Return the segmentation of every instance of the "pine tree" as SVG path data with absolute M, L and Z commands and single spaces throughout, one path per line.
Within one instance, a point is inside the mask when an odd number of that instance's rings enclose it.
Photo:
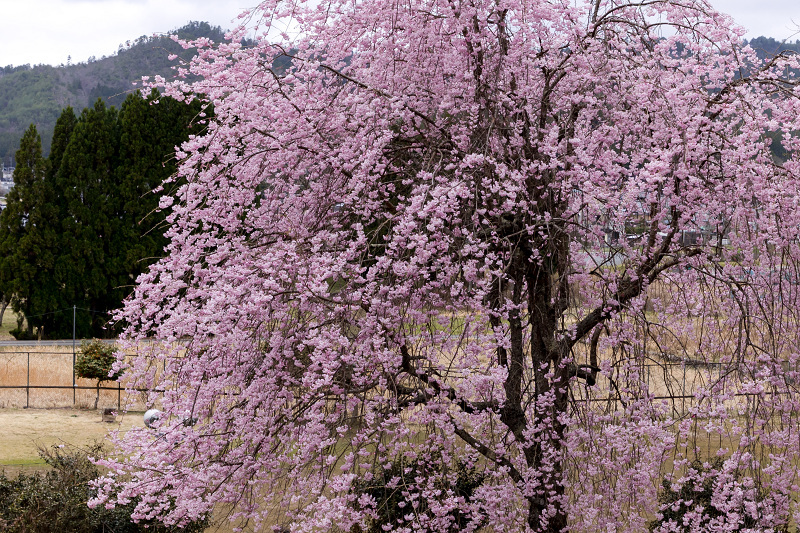
M 44 187 L 46 165 L 42 154 L 41 139 L 35 126 L 31 125 L 21 140 L 20 148 L 16 153 L 17 165 L 14 174 L 14 186 L 7 196 L 7 206 L 0 216 L 0 281 L 4 294 L 9 295 L 13 310 L 27 318 L 27 328 L 24 332 L 17 328 L 18 337 L 32 337 L 36 317 L 50 310 L 52 303 L 47 291 L 40 285 L 42 273 L 52 269 L 54 258 L 52 253 L 54 233 L 47 228 L 52 215 L 48 208 Z
M 119 116 L 120 145 L 117 177 L 120 211 L 119 216 L 122 221 L 121 231 L 113 236 L 117 277 L 118 283 L 129 293 L 137 276 L 145 270 L 149 264 L 162 255 L 167 242 L 163 235 L 165 215 L 157 208 L 161 195 L 158 191 L 165 179 L 174 173 L 176 168 L 175 151 L 176 146 L 188 139 L 188 135 L 199 128 L 192 121 L 201 112 L 200 103 L 196 101 L 188 105 L 167 97 L 163 98 L 154 90 L 146 99 L 137 93 L 130 95 L 122 105 Z
M 65 300 L 70 301 L 79 308 L 76 327 L 79 336 L 103 336 L 108 311 L 114 307 L 110 303 L 122 300 L 114 290 L 109 274 L 110 240 L 120 228 L 117 187 L 114 170 L 117 162 L 118 135 L 117 128 L 117 112 L 115 108 L 107 108 L 99 98 L 94 106 L 83 110 L 74 127 L 55 177 L 55 183 L 63 208 L 61 216 L 61 252 L 56 262 L 55 275 L 62 285 L 62 293 Z M 59 333 L 63 334 L 67 324 L 71 327 L 71 317 L 63 316 L 60 321 Z

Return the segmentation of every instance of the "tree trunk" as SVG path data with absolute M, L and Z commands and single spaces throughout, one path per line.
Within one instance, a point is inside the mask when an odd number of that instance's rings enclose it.
M 532 530 L 551 533 L 564 531 L 567 525 L 567 516 L 562 504 L 564 496 L 562 451 L 565 428 L 561 418 L 568 410 L 568 398 L 566 388 L 569 378 L 567 368 L 561 368 L 562 355 L 557 341 L 557 309 L 552 302 L 553 279 L 549 270 L 528 260 L 523 254 L 516 254 L 508 271 L 508 280 L 514 284 L 509 294 L 503 292 L 499 279 L 490 296 L 496 309 L 500 310 L 510 302 L 512 310 L 507 313 L 510 348 L 497 347 L 498 363 L 507 368 L 508 373 L 504 384 L 506 399 L 500 413 L 501 420 L 521 445 L 527 467 L 538 475 L 541 485 L 529 496 L 528 525 Z M 529 430 L 531 425 L 548 428 L 531 437 Z M 501 318 L 494 316 L 489 319 L 494 329 L 501 328 Z M 533 384 L 526 382 L 526 368 L 529 364 L 534 378 Z M 523 323 L 521 309 L 527 306 L 528 322 Z M 553 397 L 551 404 L 543 404 L 540 400 Z M 530 335 L 529 346 L 525 346 L 525 333 Z
M 567 516 L 563 503 L 565 495 L 564 483 L 563 442 L 566 429 L 562 418 L 568 411 L 568 398 L 569 370 L 562 363 L 567 353 L 563 353 L 563 345 L 558 341 L 559 317 L 566 307 L 567 284 L 561 273 L 566 262 L 566 240 L 554 239 L 555 248 L 550 265 L 534 261 L 523 251 L 515 263 L 516 277 L 515 286 L 520 289 L 511 296 L 515 305 L 528 307 L 528 323 L 524 324 L 510 316 L 509 325 L 512 336 L 512 352 L 514 345 L 514 330 L 527 328 L 530 336 L 527 355 L 520 344 L 520 360 L 530 364 L 534 382 L 525 388 L 533 388 L 532 398 L 518 398 L 520 411 L 527 405 L 533 405 L 533 413 L 528 407 L 525 417 L 534 417 L 525 423 L 545 428 L 525 444 L 526 465 L 539 476 L 540 487 L 529 501 L 528 525 L 535 531 L 551 533 L 564 531 L 567 527 Z M 557 230 L 555 235 L 564 237 Z

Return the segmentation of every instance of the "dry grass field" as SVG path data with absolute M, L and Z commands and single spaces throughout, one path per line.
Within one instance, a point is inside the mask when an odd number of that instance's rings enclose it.
M 40 347 L 33 347 L 0 347 L 0 386 L 5 387 L 0 389 L 0 408 L 94 408 L 97 393 L 95 380 L 76 378 L 77 389 L 73 390 L 73 353 L 71 347 L 46 346 Z M 101 384 L 106 390 L 101 389 L 98 407 L 110 407 L 119 408 L 128 405 L 129 409 L 142 410 L 146 407 L 137 395 L 130 397 L 113 380 Z
M 24 472 L 28 473 L 49 468 L 39 456 L 38 448 L 56 445 L 62 445 L 79 448 L 103 441 L 111 431 L 124 430 L 143 425 L 142 412 L 128 412 L 117 417 L 114 423 L 103 422 L 100 411 L 84 409 L 0 409 L 0 427 L 4 429 L 0 435 L 0 469 L 8 475 Z M 226 522 L 222 522 L 207 529 L 208 533 L 232 533 L 234 528 Z M 219 512 L 220 519 L 224 513 Z
M 44 468 L 45 464 L 38 454 L 38 448 L 61 444 L 70 446 L 83 447 L 98 442 L 102 442 L 111 431 L 120 429 L 124 431 L 132 427 L 142 424 L 142 413 L 133 412 L 118 416 L 115 422 L 103 422 L 100 411 L 81 409 L 0 409 L 0 427 L 4 428 L 0 436 L 0 466 L 8 472 L 23 470 Z
M 0 457 L 0 470 L 11 476 L 21 472 L 29 473 L 49 468 L 39 456 L 38 449 L 56 445 L 64 445 L 78 448 L 104 441 L 111 431 L 124 430 L 143 425 L 142 415 L 145 407 L 139 395 L 127 396 L 124 390 L 100 390 L 99 410 L 93 410 L 96 395 L 95 380 L 76 379 L 76 384 L 84 389 L 72 390 L 73 347 L 36 346 L 32 347 L 16 347 L 2 346 L 0 350 L 0 386 L 13 386 L 18 388 L 0 389 Z M 14 340 L 9 331 L 16 327 L 16 318 L 8 308 L 0 326 L 0 340 Z M 102 422 L 102 407 L 116 407 L 127 403 L 129 409 L 135 409 L 119 415 L 114 423 Z M 221 510 L 217 514 L 218 522 L 206 530 L 211 533 L 233 533 L 233 526 L 221 519 L 225 513 Z M 104 386 L 115 389 L 117 383 L 105 381 Z M 34 388 L 38 387 L 67 387 L 66 389 L 48 388 Z M 32 388 L 25 390 L 28 383 Z M 253 530 L 244 527 L 245 532 Z
M 13 388 L 0 388 L 0 408 L 94 408 L 97 393 L 95 380 L 76 379 L 77 388 L 73 392 L 73 351 L 71 346 L 31 346 L 22 347 L 0 346 L 0 386 Z M 145 410 L 147 406 L 137 397 L 128 397 L 115 382 L 104 382 L 101 386 L 112 390 L 101 390 L 98 407 L 121 407 L 127 405 L 134 410 Z M 0 325 L 0 341 L 15 340 L 10 331 L 17 327 L 17 317 L 9 307 L 6 312 Z
M 3 317 L 2 324 L 0 324 L 0 341 L 5 340 L 15 340 L 13 336 L 9 333 L 12 329 L 16 328 L 17 324 L 17 318 L 9 306 L 6 311 Z
M 77 380 L 75 385 L 86 388 L 72 390 L 72 347 L 41 346 L 37 347 L 0 347 L 0 386 L 16 386 L 0 390 L 0 427 L 7 429 L 0 437 L 0 467 L 11 473 L 46 468 L 37 451 L 37 447 L 58 444 L 84 446 L 104 439 L 111 430 L 119 428 L 123 430 L 142 425 L 142 411 L 147 408 L 137 394 L 130 397 L 113 382 L 104 382 L 104 386 L 114 389 L 101 391 L 98 407 L 128 406 L 130 412 L 111 424 L 102 422 L 100 412 L 93 409 L 96 393 L 94 380 Z M 714 364 L 697 365 L 668 362 L 655 353 L 636 366 L 615 366 L 611 378 L 619 383 L 643 381 L 649 394 L 670 404 L 671 417 L 684 418 L 693 402 L 693 392 L 712 383 L 727 383 L 736 377 L 724 374 L 721 367 Z M 577 385 L 573 392 L 576 400 L 590 400 L 595 409 L 615 411 L 619 407 L 618 392 L 611 380 L 601 374 L 595 387 L 588 389 Z M 711 457 L 721 447 L 735 447 L 735 443 L 719 435 L 712 435 L 701 432 L 695 444 L 700 456 Z M 12 338 L 8 331 L 16 326 L 16 319 L 8 311 L 0 329 L 0 340 Z M 232 532 L 232 527 L 225 522 L 212 527 L 207 531 Z M 672 460 L 668 459 L 663 465 L 664 474 L 673 471 Z M 221 507 L 215 517 L 219 520 L 225 513 Z M 623 374 L 635 372 L 630 381 Z

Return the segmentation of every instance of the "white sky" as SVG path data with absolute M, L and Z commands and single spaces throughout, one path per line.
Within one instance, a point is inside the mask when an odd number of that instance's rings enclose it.
M 234 26 L 233 20 L 242 9 L 258 4 L 258 0 L 0 0 L 0 66 L 26 64 L 65 64 L 69 55 L 73 63 L 84 61 L 91 56 L 113 55 L 121 43 L 141 36 L 167 32 L 184 25 L 191 20 L 204 21 L 228 29 Z M 747 38 L 764 35 L 780 39 L 800 39 L 800 35 L 795 35 L 800 24 L 800 0 L 710 0 L 716 8 L 732 15 L 736 21 L 748 29 Z
M 85 61 L 91 56 L 108 56 L 116 53 L 120 44 L 143 35 L 150 36 L 156 33 L 166 33 L 182 26 L 191 21 L 203 21 L 229 29 L 236 25 L 232 22 L 244 8 L 256 6 L 259 0 L 0 0 L 0 66 L 26 64 L 65 64 L 69 55 L 73 63 Z

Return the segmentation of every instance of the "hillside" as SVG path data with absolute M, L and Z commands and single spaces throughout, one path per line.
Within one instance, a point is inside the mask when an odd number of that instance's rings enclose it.
M 172 76 L 174 63 L 167 58 L 171 53 L 188 60 L 195 53 L 192 49 L 184 50 L 167 36 L 146 37 L 142 36 L 121 47 L 115 55 L 98 59 L 90 58 L 87 62 L 61 66 L 37 65 L 8 66 L 0 69 L 0 161 L 11 166 L 23 132 L 33 122 L 42 136 L 44 154 L 49 153 L 53 127 L 63 108 L 70 106 L 77 110 L 92 106 L 97 98 L 102 98 L 107 105 L 119 106 L 142 76 L 161 75 L 168 79 Z M 204 22 L 191 22 L 174 32 L 181 38 L 190 39 L 205 37 L 220 43 L 224 37 L 224 30 Z M 800 52 L 800 40 L 793 43 L 780 41 L 767 37 L 757 37 L 748 42 L 763 58 L 786 50 Z
M 790 42 L 785 42 L 779 41 L 773 38 L 760 36 L 751 40 L 748 43 L 757 53 L 761 59 L 774 56 L 778 53 L 786 51 L 800 53 L 800 40 L 796 40 L 794 43 Z
M 36 125 L 41 135 L 45 154 L 49 153 L 53 127 L 63 108 L 69 105 L 78 110 L 92 105 L 97 98 L 102 98 L 107 105 L 119 106 L 143 75 L 161 75 L 168 79 L 172 77 L 174 62 L 167 59 L 171 53 L 186 59 L 192 58 L 193 50 L 184 50 L 167 36 L 150 37 L 141 36 L 120 49 L 115 55 L 98 59 L 90 58 L 88 62 L 56 67 L 45 65 L 8 66 L 0 69 L 0 156 L 6 165 L 10 165 L 23 133 L 32 122 Z M 213 27 L 205 22 L 192 22 L 174 32 L 182 38 L 192 39 L 206 37 L 216 42 L 223 41 L 224 31 L 219 27 Z

